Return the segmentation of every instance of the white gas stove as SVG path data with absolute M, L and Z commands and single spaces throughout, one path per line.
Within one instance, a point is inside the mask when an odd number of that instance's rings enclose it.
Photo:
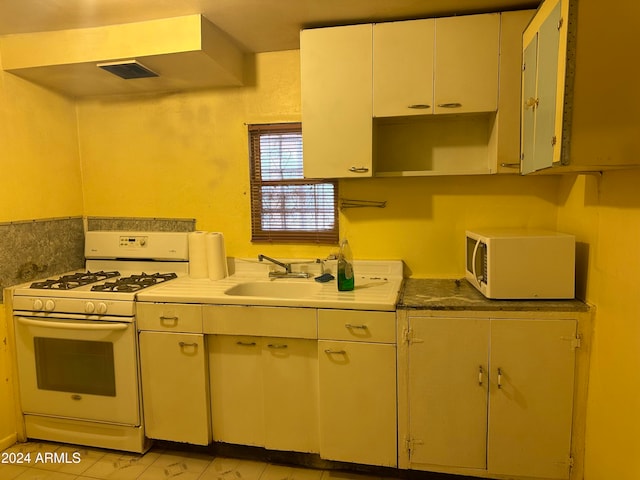
M 99 319 L 104 316 L 133 317 L 135 296 L 137 292 L 171 280 L 188 272 L 188 234 L 171 232 L 127 232 L 94 231 L 86 233 L 85 246 L 86 270 L 72 272 L 19 286 L 14 289 L 14 310 L 27 311 L 39 316 L 58 314 L 86 315 L 88 319 Z
M 116 232 L 97 231 L 87 232 L 85 243 L 86 270 L 73 272 L 15 287 L 13 291 L 13 315 L 21 406 L 27 437 L 83 445 L 141 452 L 148 448 L 141 411 L 140 390 L 138 375 L 138 341 L 135 320 L 135 299 L 138 292 L 173 280 L 188 273 L 188 234 L 168 232 Z

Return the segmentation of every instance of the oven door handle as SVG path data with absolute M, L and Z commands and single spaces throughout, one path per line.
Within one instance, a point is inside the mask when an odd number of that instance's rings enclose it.
M 118 331 L 127 329 L 129 325 L 121 323 L 106 324 L 102 323 L 76 323 L 53 321 L 45 321 L 29 319 L 18 317 L 17 320 L 19 324 L 30 326 L 58 329 L 68 329 L 92 331 Z

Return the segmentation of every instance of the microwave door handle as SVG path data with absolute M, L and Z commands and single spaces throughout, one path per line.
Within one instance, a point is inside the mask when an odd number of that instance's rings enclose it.
M 91 331 L 116 331 L 128 329 L 128 324 L 118 323 L 107 324 L 89 323 L 76 323 L 52 321 L 44 321 L 29 319 L 18 317 L 17 320 L 21 325 L 58 329 L 67 329 Z
M 481 243 L 479 239 L 478 239 L 474 248 L 472 258 L 472 272 L 474 281 L 478 287 L 480 286 L 480 282 L 478 280 L 476 269 L 476 258 L 480 243 Z

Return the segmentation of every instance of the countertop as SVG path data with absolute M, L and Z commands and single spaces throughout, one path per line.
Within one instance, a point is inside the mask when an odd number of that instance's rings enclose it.
M 269 279 L 263 265 L 258 265 L 261 269 L 256 271 L 256 263 L 245 262 L 235 265 L 235 274 L 220 280 L 196 279 L 185 276 L 142 291 L 136 297 L 138 301 L 178 303 L 192 303 L 226 305 L 247 305 L 368 310 L 395 311 L 403 282 L 402 275 L 402 263 L 398 261 L 355 261 L 355 287 L 353 291 L 338 292 L 335 280 L 324 283 L 315 282 L 313 278 L 305 279 Z M 239 283 L 270 282 L 282 287 L 282 292 L 297 290 L 298 284 L 312 284 L 310 293 L 298 296 L 293 294 L 291 298 L 259 296 L 233 295 L 226 293 Z
M 454 310 L 499 311 L 539 311 L 562 312 L 585 312 L 589 310 L 589 306 L 578 299 L 562 300 L 494 300 L 486 298 L 465 279 L 409 279 L 405 280 L 403 289 L 398 304 L 398 309 Z

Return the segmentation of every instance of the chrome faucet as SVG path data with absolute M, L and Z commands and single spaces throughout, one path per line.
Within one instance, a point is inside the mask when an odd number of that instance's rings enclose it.
M 290 274 L 291 272 L 291 264 L 289 263 L 284 263 L 274 259 L 265 255 L 259 254 L 258 257 L 258 261 L 262 262 L 262 261 L 266 260 L 285 269 L 285 273 Z
M 259 254 L 258 257 L 258 261 L 262 262 L 262 261 L 266 260 L 280 267 L 284 268 L 285 272 L 277 271 L 269 271 L 269 278 L 309 278 L 311 274 L 307 272 L 292 272 L 292 263 L 284 263 L 272 258 L 265 255 Z

